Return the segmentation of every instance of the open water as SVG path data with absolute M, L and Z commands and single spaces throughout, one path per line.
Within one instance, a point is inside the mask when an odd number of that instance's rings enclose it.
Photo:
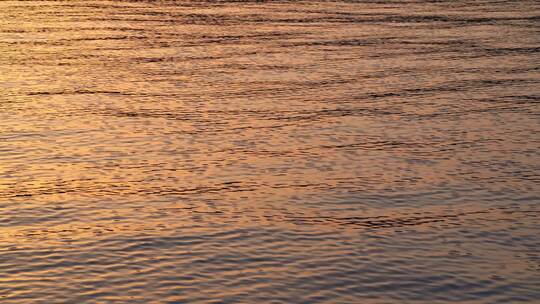
M 0 303 L 8 303 L 538 303 L 540 299 L 540 9 L 539 1 L 468 1 L 388 0 L 366 1 L 5 1 L 0 1 Z

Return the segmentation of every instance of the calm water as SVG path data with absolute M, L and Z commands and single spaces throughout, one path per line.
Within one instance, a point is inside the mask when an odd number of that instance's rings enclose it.
M 0 303 L 231 303 L 538 303 L 540 296 L 540 3 L 536 1 L 241 1 L 0 1 Z

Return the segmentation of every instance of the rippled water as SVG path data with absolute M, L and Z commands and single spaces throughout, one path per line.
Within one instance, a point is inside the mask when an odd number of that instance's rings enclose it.
M 468 303 L 526 303 L 540 300 L 540 119 L 540 4 L 536 1 L 210 1 L 0 1 L 0 303 L 437 303 L 461 301 Z

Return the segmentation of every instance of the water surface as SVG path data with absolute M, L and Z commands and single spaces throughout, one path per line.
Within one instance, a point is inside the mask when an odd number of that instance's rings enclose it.
M 540 6 L 537 1 L 198 1 L 0 1 L 0 303 L 531 303 L 540 300 L 540 175 L 540 64 Z

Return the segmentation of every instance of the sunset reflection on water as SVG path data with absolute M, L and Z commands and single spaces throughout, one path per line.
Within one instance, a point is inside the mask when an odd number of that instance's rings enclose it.
M 470 303 L 526 303 L 540 298 L 538 197 L 539 139 L 538 4 L 534 1 L 504 2 L 454 2 L 246 1 L 241 3 L 192 1 L 4 1 L 0 2 L 0 302 L 5 303 Z

